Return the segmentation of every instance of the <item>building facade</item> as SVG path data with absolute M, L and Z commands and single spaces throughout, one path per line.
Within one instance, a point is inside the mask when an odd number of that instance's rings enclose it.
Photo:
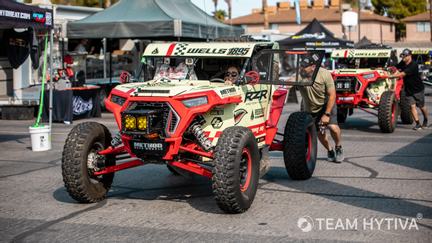
M 331 1 L 318 0 L 310 1 L 300 1 L 301 24 L 296 23 L 296 11 L 292 5 L 288 2 L 280 2 L 275 6 L 271 6 L 267 7 L 267 18 L 270 31 L 274 33 L 281 34 L 291 35 L 299 31 L 315 18 L 321 22 L 325 27 L 334 33 L 336 37 L 343 38 L 343 28 L 341 24 L 341 7 L 339 1 L 335 0 Z M 360 38 L 365 36 L 370 40 L 377 43 L 390 42 L 395 42 L 395 27 L 396 21 L 390 18 L 378 15 L 368 10 L 361 10 L 360 15 L 361 22 L 360 29 Z M 251 14 L 229 20 L 225 23 L 242 26 L 245 30 L 245 34 L 258 35 L 261 33 L 268 33 L 264 26 L 265 19 L 262 9 L 253 9 Z M 358 25 L 357 27 L 345 28 L 346 39 L 358 42 Z
M 429 12 L 425 12 L 417 15 L 411 16 L 406 18 L 402 20 L 406 25 L 406 37 L 404 41 L 407 42 L 431 42 L 431 34 L 430 17 Z

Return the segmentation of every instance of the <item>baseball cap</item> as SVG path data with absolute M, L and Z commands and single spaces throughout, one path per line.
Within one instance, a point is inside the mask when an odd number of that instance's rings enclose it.
M 400 57 L 402 57 L 412 55 L 412 51 L 409 49 L 407 48 L 405 49 L 401 52 Z
M 319 59 L 318 55 L 314 54 L 310 55 L 308 55 L 303 58 L 300 62 L 300 66 L 302 67 L 306 67 L 317 64 L 317 63 Z

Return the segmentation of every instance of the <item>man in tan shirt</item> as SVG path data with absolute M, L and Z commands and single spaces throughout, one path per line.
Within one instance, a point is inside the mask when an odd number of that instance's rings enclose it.
M 314 119 L 317 129 L 319 129 L 318 135 L 318 139 L 327 150 L 328 152 L 328 161 L 340 163 L 344 160 L 343 150 L 341 143 L 341 131 L 337 122 L 337 111 L 335 103 L 336 97 L 335 85 L 332 77 L 329 71 L 320 67 L 317 73 L 314 84 L 311 86 L 300 87 L 300 91 L 302 95 L 305 111 L 310 113 Z M 315 69 L 315 63 L 308 56 L 301 61 L 301 76 L 304 78 L 311 78 Z M 325 128 L 328 128 L 335 144 L 335 151 L 330 145 Z

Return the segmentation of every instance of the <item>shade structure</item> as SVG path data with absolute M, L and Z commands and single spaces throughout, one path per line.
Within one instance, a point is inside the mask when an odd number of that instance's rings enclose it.
M 305 28 L 294 35 L 279 41 L 280 46 L 284 48 L 295 49 L 308 49 L 321 50 L 343 48 L 351 48 L 355 46 L 352 41 L 345 40 L 335 37 L 334 34 L 321 24 L 317 19 L 313 19 Z
M 28 28 L 30 27 L 37 30 L 42 29 L 51 29 L 53 26 L 53 14 L 52 9 L 47 9 L 20 3 L 10 0 L 0 0 L 0 29 L 21 28 Z
M 212 39 L 224 37 L 237 37 L 243 34 L 243 29 L 239 27 L 235 27 L 221 23 L 210 16 L 196 6 L 189 0 L 122 0 L 109 8 L 81 20 L 69 23 L 67 27 L 67 36 L 70 38 L 150 38 L 148 39 L 175 38 Z

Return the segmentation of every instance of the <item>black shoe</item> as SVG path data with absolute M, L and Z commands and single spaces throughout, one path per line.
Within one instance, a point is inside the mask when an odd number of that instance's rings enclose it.
M 335 152 L 332 148 L 332 150 L 328 151 L 328 155 L 326 156 L 328 156 L 327 161 L 331 162 L 335 162 L 336 161 L 336 157 Z
M 336 163 L 340 163 L 344 160 L 344 156 L 342 146 L 336 146 L 335 151 L 336 149 L 336 154 L 335 161 Z
M 428 120 L 426 119 L 423 120 L 422 128 L 427 128 L 428 126 Z
M 413 130 L 421 130 L 422 129 L 422 125 L 421 127 L 420 123 L 416 123 L 416 124 L 413 128 Z

